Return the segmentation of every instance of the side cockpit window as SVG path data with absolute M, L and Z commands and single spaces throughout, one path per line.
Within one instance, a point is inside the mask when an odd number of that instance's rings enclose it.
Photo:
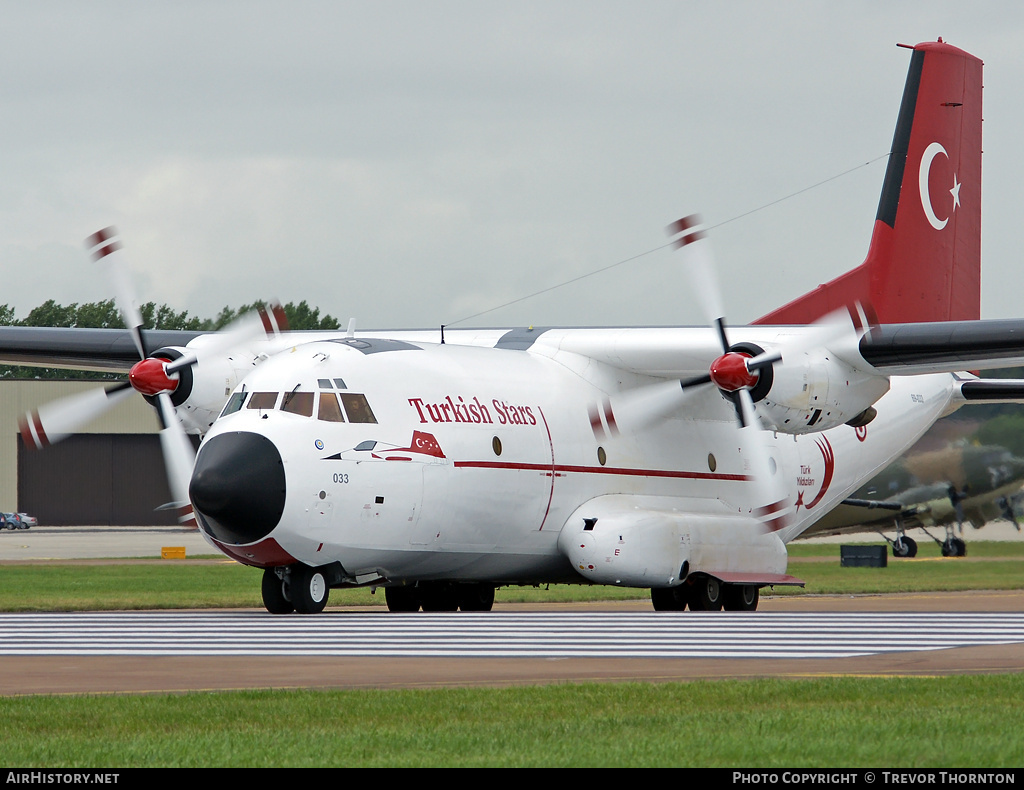
M 244 391 L 236 392 L 231 395 L 220 416 L 222 417 L 240 410 L 245 400 L 249 393 Z

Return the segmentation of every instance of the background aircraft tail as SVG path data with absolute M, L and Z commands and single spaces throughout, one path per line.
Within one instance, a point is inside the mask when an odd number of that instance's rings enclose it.
M 839 308 L 859 302 L 882 324 L 980 319 L 982 60 L 939 40 L 914 46 L 912 57 L 868 253 L 863 264 L 753 322 L 757 324 L 805 324 Z

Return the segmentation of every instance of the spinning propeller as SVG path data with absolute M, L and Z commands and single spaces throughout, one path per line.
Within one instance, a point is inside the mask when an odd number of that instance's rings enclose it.
M 196 526 L 187 491 L 195 459 L 193 447 L 175 410 L 171 395 L 180 384 L 182 371 L 201 363 L 202 358 L 230 355 L 230 351 L 256 339 L 273 337 L 288 329 L 283 307 L 276 303 L 239 318 L 219 333 L 207 344 L 196 350 L 186 349 L 184 355 L 172 360 L 151 356 L 146 346 L 142 327 L 143 323 L 128 276 L 121 244 L 114 228 L 108 227 L 90 236 L 85 242 L 94 260 L 102 266 L 114 290 L 116 303 L 140 357 L 128 373 L 128 380 L 103 389 L 94 390 L 58 400 L 26 414 L 18 421 L 25 446 L 31 449 L 41 449 L 64 439 L 135 392 L 154 400 L 161 426 L 160 441 L 173 500 L 159 509 L 177 509 L 179 523 Z
M 678 410 L 690 396 L 709 385 L 714 385 L 734 406 L 739 427 L 739 446 L 749 468 L 749 477 L 755 487 L 753 515 L 772 532 L 788 524 L 790 503 L 788 493 L 772 456 L 767 434 L 756 411 L 755 398 L 759 399 L 769 390 L 774 366 L 808 351 L 825 346 L 853 329 L 845 310 L 827 317 L 816 324 L 816 329 L 775 350 L 765 351 L 730 343 L 709 241 L 697 215 L 690 215 L 668 226 L 669 235 L 678 237 L 674 246 L 682 251 L 684 264 L 707 319 L 718 339 L 721 352 L 710 364 L 707 373 L 692 379 L 661 383 L 642 387 L 623 393 L 616 398 L 616 413 L 627 418 L 636 427 L 648 427 Z

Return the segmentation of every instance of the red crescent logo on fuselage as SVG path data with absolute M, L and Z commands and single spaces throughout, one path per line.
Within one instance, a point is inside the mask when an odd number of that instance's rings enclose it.
M 815 440 L 818 447 L 822 455 L 824 463 L 824 472 L 820 489 L 812 501 L 805 504 L 805 508 L 810 509 L 820 502 L 829 488 L 834 474 L 835 464 L 835 459 L 834 452 L 827 438 L 823 435 Z

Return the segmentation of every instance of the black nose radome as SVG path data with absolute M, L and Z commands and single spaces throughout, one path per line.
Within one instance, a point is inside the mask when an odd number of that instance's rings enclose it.
M 284 508 L 286 491 L 284 467 L 280 453 L 272 442 L 264 436 L 247 432 L 234 432 L 217 435 L 205 442 L 199 451 L 190 484 L 189 493 L 199 522 L 212 537 L 225 543 L 248 544 L 266 537 L 279 522 Z

